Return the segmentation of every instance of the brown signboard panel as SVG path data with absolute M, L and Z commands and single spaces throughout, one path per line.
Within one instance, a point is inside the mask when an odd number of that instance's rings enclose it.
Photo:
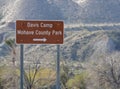
M 63 21 L 31 21 L 17 20 L 16 23 L 16 43 L 19 44 L 63 44 L 64 34 L 64 25 Z

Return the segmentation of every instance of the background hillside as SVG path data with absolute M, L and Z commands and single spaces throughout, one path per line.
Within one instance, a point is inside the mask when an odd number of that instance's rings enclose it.
M 120 1 L 118 0 L 82 0 L 83 1 L 77 0 L 41 0 L 21 0 L 1 0 L 1 6 L 4 10 L 3 11 L 4 19 L 8 20 L 7 21 L 11 20 L 15 21 L 17 19 L 28 19 L 53 20 L 63 20 L 67 23 L 100 23 L 109 22 L 107 23 L 115 22 L 119 22 L 120 20 L 120 14 L 119 10 L 120 6 Z
M 7 46 L 4 41 L 5 40 L 11 38 L 11 39 L 15 39 L 15 25 L 14 21 L 18 19 L 23 19 L 50 20 L 61 20 L 65 21 L 65 40 L 63 45 L 61 45 L 61 49 L 62 59 L 69 60 L 78 60 L 82 61 L 90 59 L 96 55 L 99 55 L 99 53 L 112 53 L 112 51 L 119 51 L 119 39 L 118 41 L 119 35 L 119 31 L 120 27 L 119 23 L 120 19 L 120 13 L 119 11 L 120 7 L 119 3 L 120 4 L 119 0 L 108 0 L 110 1 L 104 0 L 94 0 L 90 1 L 84 0 L 83 1 L 77 0 L 36 0 L 14 0 L 16 1 L 10 0 L 2 0 L 0 4 L 2 8 L 0 9 L 1 11 L 1 18 L 0 35 L 0 39 L 1 47 L 0 56 L 3 57 L 9 54 L 10 49 Z M 35 52 L 34 54 L 36 57 L 35 59 L 42 56 L 42 58 L 46 60 L 50 59 L 51 60 L 55 59 L 55 55 L 54 55 L 56 50 L 54 45 L 27 45 L 25 51 L 26 57 Z M 41 53 L 41 50 L 44 50 L 43 53 Z M 40 50 L 40 54 L 38 56 L 38 54 Z M 87 24 L 89 25 L 83 25 L 85 24 L 83 23 Z M 32 60 L 32 58 L 29 59 Z M 10 23 L 5 23 L 8 22 Z

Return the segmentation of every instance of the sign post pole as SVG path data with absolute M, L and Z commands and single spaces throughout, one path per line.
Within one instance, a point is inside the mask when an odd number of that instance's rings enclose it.
M 56 62 L 57 66 L 56 72 L 57 70 L 56 79 L 57 77 L 56 84 L 56 89 L 60 89 L 60 45 L 57 45 L 57 62 L 56 60 L 57 64 Z
M 24 61 L 24 45 L 22 43 L 20 46 L 20 89 L 23 89 L 23 85 L 24 73 L 24 67 L 23 69 L 24 64 L 23 59 Z

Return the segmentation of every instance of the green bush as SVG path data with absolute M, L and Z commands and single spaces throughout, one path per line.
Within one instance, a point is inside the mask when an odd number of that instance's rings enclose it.
M 85 81 L 86 77 L 86 73 L 85 72 L 74 76 L 73 78 L 69 79 L 67 83 L 66 82 L 66 86 L 69 88 L 67 89 L 74 89 L 72 88 L 77 89 L 86 89 L 86 85 Z
M 0 89 L 3 89 L 1 77 L 0 80 Z

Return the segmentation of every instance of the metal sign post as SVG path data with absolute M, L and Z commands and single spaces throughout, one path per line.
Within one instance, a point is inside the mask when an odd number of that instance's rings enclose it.
M 57 62 L 56 60 L 57 67 L 56 72 L 57 70 L 56 79 L 57 77 L 56 82 L 56 89 L 60 89 L 60 45 L 57 45 Z
M 20 89 L 24 89 L 23 88 L 24 83 L 23 85 L 24 78 L 24 67 L 23 69 L 24 64 L 23 59 L 24 61 L 24 45 L 21 44 L 20 47 Z

